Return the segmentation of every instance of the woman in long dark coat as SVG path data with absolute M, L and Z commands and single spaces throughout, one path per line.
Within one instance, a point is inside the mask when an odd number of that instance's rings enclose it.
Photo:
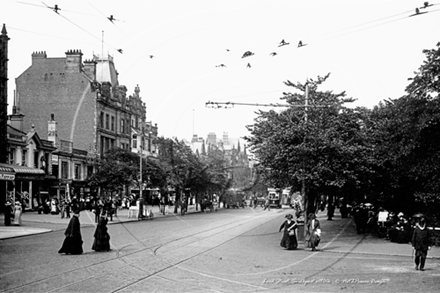
M 281 226 L 279 230 L 281 232 L 284 228 L 283 236 L 282 241 L 281 239 L 280 245 L 288 250 L 294 250 L 297 248 L 298 244 L 296 234 L 297 236 L 297 223 L 293 220 L 293 216 L 291 214 L 287 214 L 289 215 L 285 215 L 286 219 Z
M 100 217 L 99 221 L 94 234 L 94 239 L 95 237 L 92 247 L 92 249 L 98 252 L 101 251 L 110 251 L 110 236 L 108 233 L 107 225 L 108 221 L 107 217 L 105 212 L 103 212 Z
M 14 212 L 11 201 L 9 200 L 7 200 L 5 204 L 4 221 L 5 226 L 10 226 L 11 224 L 11 218 L 13 217 L 14 213 Z
M 57 253 L 76 254 L 82 254 L 83 252 L 82 244 L 83 244 L 82 238 L 80 230 L 79 214 L 79 210 L 77 208 L 69 222 L 68 226 L 65 232 L 66 237 L 61 248 Z
M 316 219 L 316 215 L 314 213 L 310 213 L 308 217 L 306 237 L 305 239 L 307 244 L 307 248 L 311 248 L 312 251 L 316 251 L 316 247 L 317 247 L 320 241 L 320 233 L 321 235 L 320 223 L 318 219 Z

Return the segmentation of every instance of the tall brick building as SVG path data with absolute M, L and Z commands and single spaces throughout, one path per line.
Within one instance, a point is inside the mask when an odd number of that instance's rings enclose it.
M 24 114 L 24 128 L 29 130 L 33 123 L 37 132 L 43 137 L 48 137 L 48 120 L 53 114 L 57 119 L 57 133 L 60 139 L 72 142 L 75 148 L 86 150 L 90 153 L 102 155 L 108 150 L 114 147 L 131 149 L 131 138 L 133 130 L 138 131 L 145 125 L 146 108 L 139 95 L 140 90 L 137 86 L 134 94 L 127 98 L 127 88 L 118 82 L 118 74 L 111 56 L 103 57 L 95 56 L 90 60 L 82 60 L 83 55 L 80 50 L 70 50 L 65 53 L 65 57 L 53 58 L 48 58 L 46 52 L 33 52 L 31 66 L 16 78 L 17 106 L 20 112 Z

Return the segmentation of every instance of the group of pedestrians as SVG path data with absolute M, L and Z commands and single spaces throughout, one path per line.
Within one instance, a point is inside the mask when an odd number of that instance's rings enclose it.
M 298 225 L 293 219 L 293 215 L 288 213 L 285 217 L 286 219 L 279 228 L 279 232 L 284 231 L 283 236 L 279 245 L 287 250 L 296 250 L 298 246 Z M 311 251 L 316 251 L 320 241 L 321 233 L 320 221 L 316 218 L 316 214 L 310 213 L 307 221 L 305 226 L 306 228 L 306 232 L 305 243 L 307 248 L 311 248 Z
M 79 219 L 80 215 L 80 210 L 76 208 L 73 212 L 73 215 L 69 222 L 67 229 L 65 231 L 65 238 L 63 242 L 62 246 L 57 253 L 62 253 L 76 255 L 83 253 L 83 242 L 80 227 L 80 223 Z M 94 241 L 91 249 L 98 252 L 103 251 L 110 251 L 110 237 L 107 226 L 108 221 L 106 212 L 102 211 L 100 215 L 98 223 L 95 230 L 94 237 Z
M 5 204 L 4 221 L 5 226 L 9 226 L 12 225 L 17 226 L 21 226 L 22 224 L 22 215 L 23 211 L 21 203 L 17 200 L 13 206 L 11 199 L 8 199 Z

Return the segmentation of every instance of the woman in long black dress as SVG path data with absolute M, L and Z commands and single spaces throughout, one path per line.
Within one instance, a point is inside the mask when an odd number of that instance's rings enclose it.
M 61 248 L 57 253 L 76 254 L 82 254 L 83 252 L 82 244 L 83 244 L 82 238 L 80 230 L 79 213 L 79 209 L 75 209 L 73 216 L 70 220 L 67 228 L 65 232 L 66 237 Z
M 92 249 L 98 252 L 101 251 L 110 251 L 110 236 L 108 233 L 107 225 L 108 221 L 105 211 L 103 211 L 98 222 L 94 235 L 94 242 L 92 246 Z
M 5 226 L 10 226 L 11 224 L 11 218 L 13 217 L 14 213 L 14 212 L 11 201 L 9 200 L 7 200 L 5 204 L 4 221 Z
M 293 216 L 291 214 L 287 214 L 289 215 L 285 215 L 286 219 L 281 226 L 279 230 L 281 232 L 284 228 L 283 237 L 280 244 L 280 245 L 288 250 L 294 250 L 298 247 L 297 236 L 296 238 L 297 233 L 296 229 L 298 228 L 297 223 L 293 220 Z

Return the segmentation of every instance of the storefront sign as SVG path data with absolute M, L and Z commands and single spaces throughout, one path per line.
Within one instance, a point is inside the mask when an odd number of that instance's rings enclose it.
M 0 173 L 0 180 L 14 181 L 15 179 L 15 175 L 13 174 L 8 174 Z

